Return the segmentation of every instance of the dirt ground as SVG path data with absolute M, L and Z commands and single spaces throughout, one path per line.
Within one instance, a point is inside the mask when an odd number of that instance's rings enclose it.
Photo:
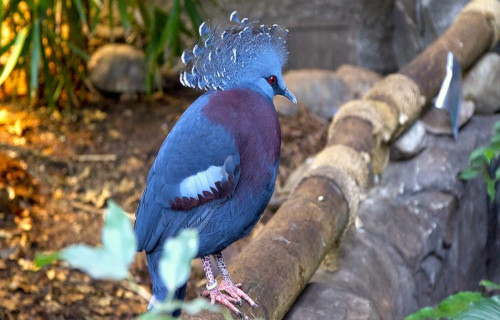
M 147 301 L 128 289 L 121 283 L 93 280 L 88 276 L 61 263 L 54 264 L 36 271 L 32 262 L 35 253 L 57 250 L 76 243 L 99 245 L 105 203 L 106 199 L 112 199 L 124 208 L 132 218 L 143 190 L 149 169 L 163 140 L 187 106 L 197 97 L 192 91 L 181 89 L 171 94 L 165 94 L 150 101 L 144 98 L 137 101 L 123 102 L 104 99 L 80 109 L 57 111 L 41 108 L 28 111 L 19 107 L 20 103 L 6 102 L 0 104 L 0 319 L 69 319 L 132 318 L 146 309 Z M 308 156 L 317 152 L 325 143 L 327 126 L 326 122 L 302 110 L 298 116 L 280 119 L 283 137 L 281 163 L 277 185 L 278 190 L 292 170 Z M 138 253 L 131 271 L 136 282 L 150 292 L 150 283 L 144 256 Z M 194 297 L 203 289 L 203 274 L 195 263 L 188 289 L 188 297 Z M 252 235 L 230 246 L 225 253 L 229 261 L 251 239 Z M 269 210 L 262 221 L 268 220 L 273 214 Z M 260 222 L 256 229 L 261 229 L 264 222 Z

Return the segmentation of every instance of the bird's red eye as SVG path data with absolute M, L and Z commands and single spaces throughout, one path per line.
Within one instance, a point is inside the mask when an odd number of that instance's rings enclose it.
M 276 76 L 270 76 L 268 79 L 268 83 L 271 85 L 275 85 L 277 83 L 277 79 Z

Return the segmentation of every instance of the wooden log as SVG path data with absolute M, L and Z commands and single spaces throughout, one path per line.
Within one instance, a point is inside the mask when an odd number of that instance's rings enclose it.
M 436 96 L 446 73 L 446 59 L 448 51 L 452 51 L 464 70 L 471 66 L 473 62 L 491 48 L 495 34 L 491 24 L 488 21 L 483 14 L 476 12 L 466 12 L 459 15 L 454 24 L 435 42 L 406 66 L 400 70 L 400 73 L 409 77 L 417 83 L 423 96 L 429 101 Z
M 251 297 L 256 297 L 259 308 L 250 308 L 246 302 L 240 310 L 250 318 L 273 319 L 281 319 L 317 269 L 324 257 L 330 250 L 343 231 L 348 221 L 348 207 L 340 189 L 329 179 L 322 177 L 313 177 L 307 179 L 296 189 L 268 223 L 262 233 L 244 249 L 233 263 L 228 267 L 233 279 L 243 284 L 243 290 Z M 205 312 L 195 316 L 183 315 L 182 319 L 205 319 L 210 320 L 223 319 L 221 315 Z
M 323 154 L 322 161 L 317 164 L 316 171 L 328 173 L 323 176 L 307 175 L 261 232 L 237 257 L 229 267 L 234 281 L 242 282 L 244 290 L 259 304 L 259 308 L 250 308 L 245 302 L 241 309 L 250 318 L 281 319 L 313 275 L 323 259 L 339 240 L 358 205 L 359 193 L 351 187 L 356 178 L 342 179 L 352 168 L 340 168 L 334 163 L 326 163 L 329 154 Z M 446 51 L 450 50 L 455 54 L 464 68 L 468 67 L 495 43 L 500 35 L 500 6 L 496 0 L 477 0 L 471 2 L 474 10 L 465 9 L 444 35 L 397 74 L 386 77 L 381 86 L 368 92 L 361 103 L 351 104 L 356 108 L 366 111 L 365 102 L 373 106 L 373 110 L 357 118 L 355 111 L 332 124 L 326 148 L 322 152 L 329 150 L 329 146 L 340 145 L 346 146 L 360 153 L 360 159 L 367 155 L 372 161 L 367 167 L 374 166 L 374 156 L 383 159 L 389 142 L 419 115 L 423 107 L 438 91 L 445 74 Z M 222 319 L 222 315 L 203 313 L 196 316 L 183 315 L 183 319 Z M 379 165 L 379 171 L 383 169 L 384 165 Z

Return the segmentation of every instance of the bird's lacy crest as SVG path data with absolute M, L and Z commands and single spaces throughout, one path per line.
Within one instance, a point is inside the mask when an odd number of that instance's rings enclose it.
M 199 43 L 191 50 L 183 51 L 182 62 L 186 65 L 186 69 L 180 73 L 180 80 L 183 86 L 208 90 L 223 90 L 243 84 L 247 75 L 252 73 L 252 69 L 261 67 L 263 60 L 273 59 L 282 66 L 286 63 L 288 54 L 286 46 L 286 41 L 288 30 L 280 27 L 276 24 L 270 27 L 262 25 L 258 26 L 258 21 L 249 21 L 247 17 L 240 21 L 235 10 L 230 17 L 230 24 L 223 27 L 218 26 L 208 27 L 205 21 L 199 28 L 201 38 Z

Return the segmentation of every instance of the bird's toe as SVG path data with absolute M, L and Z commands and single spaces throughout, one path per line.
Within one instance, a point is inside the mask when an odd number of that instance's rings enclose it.
M 238 299 L 235 298 L 231 296 L 229 296 L 220 292 L 220 290 L 216 287 L 215 289 L 209 290 L 204 291 L 201 295 L 204 296 L 210 296 L 211 304 L 215 304 L 217 302 L 223 305 L 240 317 L 244 317 L 244 314 L 236 308 L 233 304 L 234 303 L 238 303 Z
M 219 285 L 219 289 L 224 291 L 230 295 L 232 297 L 236 299 L 237 303 L 241 305 L 242 301 L 243 300 L 247 301 L 251 307 L 256 307 L 258 306 L 244 291 L 240 289 L 241 285 L 240 283 L 236 284 L 229 282 L 224 281 Z

